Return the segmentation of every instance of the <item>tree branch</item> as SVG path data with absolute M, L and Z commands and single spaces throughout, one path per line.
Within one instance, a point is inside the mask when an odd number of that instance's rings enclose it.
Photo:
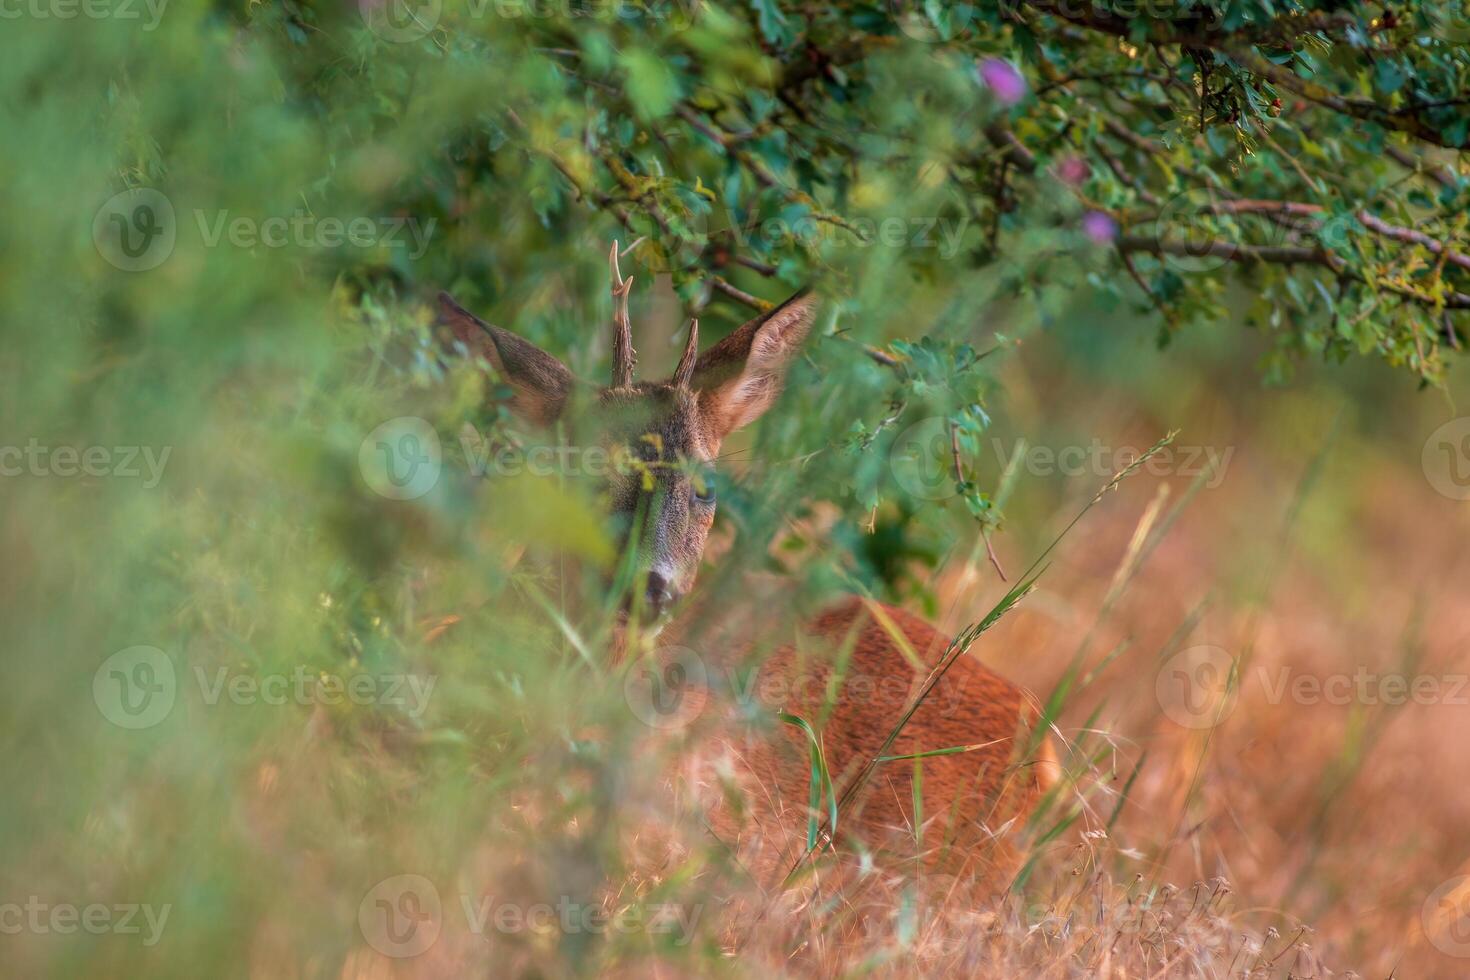
M 1249 52 L 1237 49 L 1221 49 L 1251 72 L 1302 97 L 1339 113 L 1375 123 L 1387 129 L 1406 133 L 1425 142 L 1454 149 L 1470 148 L 1470 138 L 1457 143 L 1447 142 L 1436 129 L 1430 126 L 1415 113 L 1390 110 L 1373 102 L 1342 97 L 1315 82 L 1301 78 L 1290 70 Z
M 1443 255 L 1446 260 L 1461 268 L 1470 270 L 1470 255 L 1450 249 L 1441 241 L 1415 229 L 1390 224 L 1365 210 L 1359 210 L 1354 215 L 1359 222 L 1376 234 L 1398 241 L 1421 246 L 1437 256 Z M 1301 202 L 1244 199 L 1214 203 L 1207 208 L 1214 213 L 1273 213 L 1297 216 L 1312 216 L 1324 214 L 1327 209 L 1319 205 Z
M 1186 242 L 1145 235 L 1123 235 L 1114 243 L 1120 251 L 1199 258 L 1207 256 L 1240 263 L 1295 264 L 1317 265 L 1328 269 L 1338 275 L 1405 297 L 1423 305 L 1439 306 L 1439 299 L 1406 285 L 1379 280 L 1370 281 L 1348 267 L 1342 259 L 1322 247 L 1249 245 L 1218 239 L 1201 242 Z M 1470 309 L 1470 294 L 1447 290 L 1441 300 L 1446 309 Z
M 1397 146 L 1389 145 L 1384 148 L 1388 156 L 1409 170 L 1424 174 L 1443 187 L 1448 188 L 1456 187 L 1458 183 L 1456 176 L 1447 168 L 1432 165 L 1414 157 Z
M 1024 5 L 1083 28 L 1112 35 L 1131 42 L 1206 48 L 1229 56 L 1248 71 L 1333 111 L 1408 134 L 1426 142 L 1455 149 L 1470 147 L 1470 136 L 1458 143 L 1449 142 L 1417 113 L 1424 105 L 1394 111 L 1371 101 L 1345 98 L 1246 49 L 1244 45 L 1290 46 L 1290 42 L 1304 33 L 1337 31 L 1355 27 L 1367 33 L 1371 30 L 1349 14 L 1313 12 L 1303 15 L 1287 14 L 1255 29 L 1247 26 L 1225 31 L 1210 12 L 1203 10 L 1174 20 L 1153 18 L 1128 19 L 1094 4 L 1075 4 L 1065 0 L 1020 0 Z

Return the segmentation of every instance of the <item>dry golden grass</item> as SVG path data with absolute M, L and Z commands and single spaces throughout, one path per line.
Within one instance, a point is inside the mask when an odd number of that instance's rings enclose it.
M 1038 846 L 1030 880 L 999 902 L 977 876 L 914 876 L 826 865 L 782 896 L 757 898 L 758 926 L 740 900 L 717 911 L 728 921 L 720 948 L 744 964 L 814 975 L 910 975 L 1180 977 L 1459 977 L 1470 974 L 1462 889 L 1442 899 L 1448 882 L 1470 870 L 1470 762 L 1460 750 L 1470 732 L 1470 608 L 1463 600 L 1470 524 L 1463 508 L 1433 492 L 1419 468 L 1418 445 L 1390 448 L 1347 427 L 1329 438 L 1320 407 L 1294 432 L 1263 432 L 1261 419 L 1292 419 L 1293 395 L 1265 394 L 1258 418 L 1216 415 L 1195 440 L 1237 447 L 1228 479 L 1205 491 L 1178 477 L 1136 477 L 1107 499 L 1059 549 L 1041 587 L 977 645 L 973 654 L 1046 697 L 1074 656 L 1082 669 L 1056 727 L 1066 745 L 1071 787 L 1030 838 L 1075 810 L 1080 817 L 1059 836 Z M 1218 723 L 1190 728 L 1171 717 L 1157 687 L 1163 663 L 1179 650 L 1207 644 L 1238 660 L 1240 671 Z M 943 569 L 935 589 L 942 626 L 957 632 L 990 607 L 1005 590 L 981 555 Z M 1140 418 L 1098 420 L 1148 445 Z M 1292 689 L 1302 676 L 1317 682 L 1346 677 L 1353 687 Z M 1007 566 L 1023 565 L 1017 542 L 1002 542 Z M 1395 676 L 1406 677 L 1410 697 L 1395 692 Z

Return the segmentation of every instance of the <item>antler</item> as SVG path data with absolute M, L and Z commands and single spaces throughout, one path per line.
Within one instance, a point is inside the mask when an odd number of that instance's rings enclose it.
M 625 280 L 621 275 L 619 265 L 619 244 L 614 240 L 609 258 L 612 283 L 611 289 L 614 305 L 613 326 L 614 330 L 613 345 L 613 387 L 626 387 L 633 383 L 636 354 L 632 344 L 631 327 L 628 310 L 628 297 L 633 281 L 631 276 Z
M 681 390 L 689 390 L 697 360 L 698 352 L 698 330 L 699 324 L 697 319 L 691 319 L 686 346 L 674 373 L 673 382 L 675 388 Z

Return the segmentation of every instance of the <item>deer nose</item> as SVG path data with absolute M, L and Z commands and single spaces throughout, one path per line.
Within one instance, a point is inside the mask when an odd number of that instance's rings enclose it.
M 665 576 L 656 571 L 650 571 L 647 578 L 646 593 L 646 606 L 655 616 L 662 615 L 673 603 L 679 595 Z

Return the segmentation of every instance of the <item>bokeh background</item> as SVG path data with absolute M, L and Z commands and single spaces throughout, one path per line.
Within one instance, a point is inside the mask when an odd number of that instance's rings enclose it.
M 14 976 L 296 976 L 894 974 L 962 968 L 978 975 L 1461 976 L 1470 962 L 1466 558 L 1470 456 L 1464 367 L 1393 300 L 1346 288 L 1334 298 L 1288 270 L 1139 255 L 1147 296 L 1114 254 L 1132 185 L 1087 151 L 1102 119 L 1040 103 L 1030 45 L 978 21 L 965 51 L 883 8 L 841 7 L 844 25 L 889 24 L 851 116 L 792 124 L 762 84 L 800 60 L 823 17 L 763 2 L 747 9 L 624 6 L 586 18 L 434 4 L 432 29 L 369 5 L 171 2 L 154 7 L 28 7 L 0 34 L 3 368 L 0 390 L 0 608 L 8 669 L 0 689 L 0 959 Z M 970 883 L 869 875 L 841 892 L 808 882 L 752 922 L 723 889 L 718 854 L 669 823 L 662 805 L 685 745 L 655 735 L 602 650 L 612 621 L 595 588 L 614 558 L 586 480 L 472 473 L 463 426 L 503 443 L 526 439 L 492 376 L 434 344 L 429 305 L 438 289 L 560 355 L 580 378 L 603 378 L 610 353 L 607 247 L 621 240 L 644 376 L 671 368 L 692 312 L 710 340 L 812 279 L 829 301 L 781 405 L 721 460 L 721 514 L 702 588 L 732 617 L 793 618 L 846 591 L 868 592 L 958 630 L 980 619 L 1070 524 L 1033 592 L 971 651 L 1052 704 L 1069 780 L 1031 841 L 1028 876 L 997 906 Z M 1045 146 L 1029 192 L 981 206 L 945 174 L 997 119 Z M 686 105 L 739 126 L 700 98 L 740 91 L 754 163 L 687 128 L 661 133 Z M 1390 163 L 1371 146 L 1319 134 L 1331 179 L 1381 185 Z M 1259 167 L 1203 137 L 1178 153 L 1217 153 L 1225 181 L 1297 182 L 1287 154 Z M 535 906 L 674 916 L 618 930 L 523 918 Z M 1368 673 L 1339 704 L 1280 685 Z M 1118 470 L 1173 431 L 1173 444 L 1088 508 Z M 391 479 L 435 439 L 440 453 L 422 485 Z M 933 437 L 959 429 L 962 485 Z M 1397 705 L 1389 675 L 1435 685 Z M 472 928 L 476 915 L 506 906 L 513 924 Z M 784 129 L 824 132 L 820 159 Z M 1423 220 L 1454 196 L 1403 206 Z M 754 602 L 774 581 L 785 603 Z

